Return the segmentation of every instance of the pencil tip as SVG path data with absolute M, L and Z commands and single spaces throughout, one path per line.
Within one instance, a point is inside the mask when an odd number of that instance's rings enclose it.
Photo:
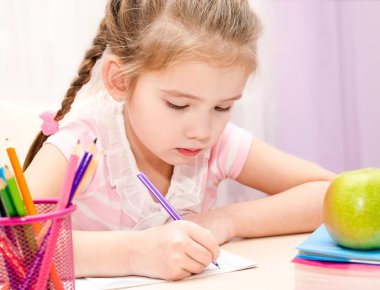
M 13 147 L 11 142 L 9 138 L 7 137 L 5 138 L 6 148 L 12 148 Z
M 93 142 L 95 145 L 97 142 L 97 137 L 96 137 Z

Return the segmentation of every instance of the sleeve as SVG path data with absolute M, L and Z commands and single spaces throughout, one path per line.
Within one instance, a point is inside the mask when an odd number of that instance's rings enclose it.
M 253 137 L 250 132 L 242 128 L 236 126 L 230 123 L 228 123 L 225 129 L 211 151 L 210 159 L 213 163 L 211 167 L 218 179 L 222 180 L 229 178 L 236 179 L 240 173 L 246 161 L 251 145 Z
M 64 155 L 68 159 L 71 154 L 73 149 L 75 145 L 80 139 L 81 148 L 87 148 L 93 141 L 96 136 L 99 136 L 98 130 L 96 128 L 96 124 L 90 119 L 83 119 L 79 120 L 73 121 L 63 127 L 56 133 L 48 137 L 48 138 L 45 142 L 53 145 L 57 147 Z

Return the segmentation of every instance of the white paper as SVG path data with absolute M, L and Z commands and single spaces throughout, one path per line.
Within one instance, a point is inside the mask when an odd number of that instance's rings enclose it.
M 165 280 L 134 276 L 130 276 L 126 277 L 104 278 L 94 278 L 76 279 L 75 288 L 78 290 L 96 290 L 94 289 L 102 290 L 126 288 L 145 285 L 158 283 L 162 283 L 166 282 Z M 211 264 L 207 267 L 203 273 L 194 275 L 185 279 L 193 279 L 206 276 L 224 273 L 246 269 L 256 267 L 257 263 L 253 261 L 233 254 L 222 250 L 221 251 L 217 261 L 221 269 L 218 269 L 215 265 Z

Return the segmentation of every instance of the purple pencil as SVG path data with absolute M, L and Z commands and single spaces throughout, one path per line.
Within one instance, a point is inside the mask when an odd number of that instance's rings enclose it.
M 175 210 L 163 196 L 158 190 L 149 180 L 145 175 L 144 173 L 140 172 L 137 176 L 140 180 L 154 196 L 164 208 L 173 219 L 174 220 L 183 220 L 180 216 Z
M 22 290 L 27 289 L 31 289 L 31 287 L 37 277 L 39 276 L 38 273 L 40 269 L 44 256 L 46 250 L 46 244 L 50 235 L 51 226 L 48 231 L 44 237 L 35 255 L 34 261 L 25 277 L 24 282 L 20 285 L 19 289 Z
M 180 216 L 176 211 L 165 198 L 159 191 L 150 181 L 144 173 L 141 172 L 137 174 L 137 176 L 140 180 L 147 188 L 159 202 L 168 213 L 173 219 L 174 220 L 183 220 Z M 220 268 L 217 262 L 212 262 L 213 264 L 219 268 Z
M 69 199 L 67 200 L 72 200 L 72 198 L 76 191 L 90 163 L 92 158 L 93 158 L 93 153 L 95 149 L 97 138 L 95 138 L 89 149 L 85 152 L 75 173 Z M 69 206 L 69 204 L 66 205 Z

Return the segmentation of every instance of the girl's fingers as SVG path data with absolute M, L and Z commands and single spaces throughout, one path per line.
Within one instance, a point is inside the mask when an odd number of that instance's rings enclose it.
M 151 254 L 143 253 L 159 263 L 155 263 L 154 273 L 150 273 L 150 276 L 159 277 L 168 280 L 178 280 L 188 277 L 192 274 L 203 272 L 205 268 L 209 265 L 211 261 L 217 258 L 219 254 L 219 247 L 215 239 L 209 231 L 191 222 L 185 221 L 179 221 L 149 230 L 152 234 L 153 239 L 147 239 L 148 244 L 154 248 L 153 253 L 155 253 L 153 258 Z
M 191 256 L 187 256 L 186 262 L 184 263 L 183 270 L 187 271 L 193 274 L 197 274 L 202 273 L 207 266 L 202 263 L 201 263 L 194 259 L 195 258 Z
M 184 279 L 191 276 L 194 273 L 186 269 L 182 268 L 181 269 L 177 271 L 173 274 L 171 274 L 167 276 L 162 277 L 163 279 L 171 281 L 175 281 L 179 280 Z
M 219 255 L 220 250 L 218 244 L 216 240 L 209 230 L 204 229 L 197 225 L 190 222 L 192 224 L 189 228 L 190 230 L 189 234 L 192 239 L 197 243 L 208 250 L 212 255 L 212 260 L 215 261 Z
M 213 253 L 207 248 L 197 242 L 193 240 L 186 246 L 185 250 L 186 254 L 192 259 L 203 266 L 203 268 L 208 266 L 212 261 L 213 257 Z

